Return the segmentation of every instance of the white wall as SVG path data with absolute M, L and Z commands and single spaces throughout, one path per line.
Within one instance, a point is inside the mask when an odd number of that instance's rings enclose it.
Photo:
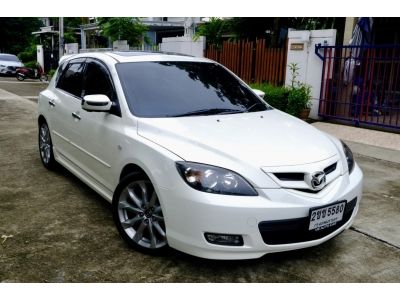
M 204 57 L 205 41 L 205 37 L 200 37 L 197 41 L 193 41 L 192 37 L 188 36 L 182 36 L 178 37 L 164 38 L 163 37 L 162 42 L 160 45 L 160 50 L 166 52 L 171 52 L 183 54 L 191 55 L 199 57 Z
M 336 39 L 336 29 L 331 29 L 327 30 L 322 30 L 300 31 L 290 30 L 288 34 L 288 48 L 285 85 L 291 85 L 291 74 L 288 65 L 292 63 L 297 63 L 299 68 L 299 77 L 296 79 L 309 85 L 312 87 L 312 103 L 310 115 L 310 118 L 319 119 L 318 114 L 320 91 L 321 86 L 323 62 L 315 53 L 315 45 L 320 43 L 323 45 L 335 45 Z M 303 50 L 291 50 L 291 44 L 303 44 L 304 46 Z
M 37 62 L 39 63 L 43 70 L 44 70 L 44 57 L 43 46 L 41 45 L 37 45 Z M 48 71 L 47 69 L 46 71 Z
M 113 41 L 113 51 L 129 51 L 129 45 L 127 41 L 128 40 L 115 40 L 117 41 Z
M 65 54 L 78 54 L 79 52 L 79 47 L 78 43 L 68 43 L 66 44 L 65 45 Z

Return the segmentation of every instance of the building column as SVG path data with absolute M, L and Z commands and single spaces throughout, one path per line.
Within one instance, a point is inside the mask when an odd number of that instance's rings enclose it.
M 81 49 L 86 49 L 86 33 L 84 29 L 82 28 L 80 28 L 81 34 Z
M 348 45 L 352 37 L 352 33 L 356 23 L 358 19 L 357 17 L 346 17 L 345 24 L 343 39 L 343 45 Z

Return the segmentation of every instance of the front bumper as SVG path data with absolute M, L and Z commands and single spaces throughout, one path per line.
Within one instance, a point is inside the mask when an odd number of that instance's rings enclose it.
M 258 189 L 259 196 L 253 197 L 219 195 L 199 192 L 189 187 L 179 178 L 179 184 L 169 188 L 159 188 L 158 192 L 163 209 L 167 230 L 167 239 L 170 247 L 195 256 L 211 259 L 245 259 L 258 258 L 268 253 L 294 250 L 318 245 L 332 238 L 351 226 L 357 213 L 362 195 L 362 184 L 363 174 L 357 164 L 350 176 L 341 176 L 322 192 L 323 196 L 283 189 Z M 356 198 L 355 206 L 354 206 L 345 221 L 336 229 L 314 239 L 304 241 L 278 244 L 268 244 L 263 240 L 267 240 L 260 224 L 266 221 L 277 221 L 303 218 L 303 220 L 308 217 L 309 209 L 342 200 L 349 202 Z M 208 243 L 204 236 L 204 232 L 239 235 L 243 236 L 244 246 L 223 246 Z
M 2 67 L 4 68 L 0 68 L 0 74 L 7 75 L 15 75 L 16 73 L 16 71 L 17 67 Z

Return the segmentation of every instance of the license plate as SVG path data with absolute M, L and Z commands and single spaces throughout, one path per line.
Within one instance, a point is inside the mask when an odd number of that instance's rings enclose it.
M 346 204 L 346 201 L 342 201 L 322 207 L 314 208 L 310 210 L 310 217 L 309 230 L 317 231 L 328 228 L 335 225 L 342 220 Z

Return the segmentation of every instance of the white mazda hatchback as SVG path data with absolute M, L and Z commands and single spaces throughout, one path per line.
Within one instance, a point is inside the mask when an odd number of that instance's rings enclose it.
M 62 61 L 48 88 L 40 94 L 38 107 L 39 151 L 44 166 L 50 169 L 60 164 L 69 170 L 112 204 L 113 215 L 117 229 L 124 240 L 136 250 L 159 255 L 169 247 L 200 257 L 215 259 L 251 259 L 269 253 L 315 246 L 328 240 L 350 227 L 356 215 L 362 195 L 362 172 L 354 161 L 350 149 L 342 142 L 293 117 L 273 108 L 262 100 L 260 91 L 252 90 L 234 74 L 216 62 L 206 59 L 187 56 L 139 52 L 73 54 Z

